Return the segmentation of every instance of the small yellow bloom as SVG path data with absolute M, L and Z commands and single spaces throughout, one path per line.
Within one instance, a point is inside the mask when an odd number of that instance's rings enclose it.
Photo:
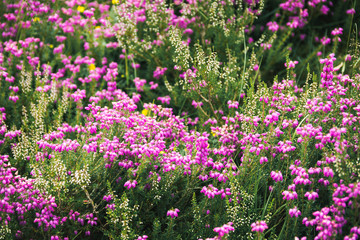
M 112 4 L 114 5 L 119 4 L 119 0 L 112 0 Z
M 160 154 L 165 154 L 165 152 L 163 151 L 161 151 Z
M 147 116 L 149 112 L 149 110 L 145 109 L 143 109 L 142 112 L 143 115 Z
M 55 47 L 51 44 L 49 44 L 49 47 L 51 48 Z
M 32 19 L 34 23 L 35 22 L 39 22 L 40 21 L 39 17 L 36 17 Z
M 124 78 L 125 77 L 123 73 L 121 76 L 121 78 Z
M 100 26 L 96 26 L 95 29 L 101 29 L 101 27 Z
M 89 66 L 89 70 L 95 70 L 96 68 L 95 64 L 90 64 Z
M 77 7 L 77 11 L 81 12 L 82 13 L 83 13 L 85 9 L 86 8 L 80 5 Z
M 213 131 L 211 131 L 211 133 L 214 137 L 217 136 L 217 135 L 218 134 Z

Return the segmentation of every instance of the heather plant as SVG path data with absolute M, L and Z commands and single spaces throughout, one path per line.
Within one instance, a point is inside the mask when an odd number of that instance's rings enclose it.
M 4 1 L 0 3 L 0 134 L 0 220 L 1 238 L 8 239 L 302 239 L 357 239 L 359 234 L 359 151 L 360 83 L 358 27 L 359 7 L 355 1 L 189 1 L 101 1 L 71 0 L 67 1 Z
M 317 54 L 324 56 L 335 51 L 341 42 L 342 31 L 330 29 L 333 39 L 326 36 L 321 39 L 313 30 L 307 30 L 307 26 L 320 21 L 324 15 L 330 14 L 331 7 L 344 12 L 355 5 L 350 2 L 334 6 L 335 3 L 324 1 L 310 1 L 306 4 L 302 1 L 290 1 L 268 4 L 272 6 L 279 4 L 275 15 L 272 20 L 268 15 L 262 17 L 262 12 L 266 5 L 264 1 L 196 1 L 174 1 L 173 9 L 169 9 L 168 4 L 162 1 L 147 2 L 133 1 L 119 1 L 113 10 L 117 15 L 117 22 L 113 28 L 120 46 L 123 47 L 125 65 L 129 66 L 131 61 L 134 68 L 135 75 L 142 74 L 144 80 L 150 81 L 150 89 L 145 86 L 143 96 L 157 99 L 151 91 L 158 80 L 162 79 L 159 86 L 159 93 L 169 92 L 176 110 L 198 115 L 205 121 L 210 117 L 220 118 L 218 109 L 226 112 L 226 103 L 229 99 L 233 101 L 240 101 L 248 89 L 257 84 L 260 78 L 268 84 L 272 83 L 275 72 L 282 77 L 287 76 L 283 66 L 288 56 L 301 60 L 298 72 L 302 78 L 306 78 L 306 68 L 308 64 L 319 66 Z M 354 16 L 350 14 L 345 20 L 351 26 Z M 314 38 L 319 42 L 315 45 L 313 40 L 309 40 L 312 45 L 308 46 L 305 39 Z M 305 56 L 301 56 L 305 45 L 308 49 Z M 333 47 L 328 47 L 332 39 Z M 191 103 L 196 109 L 188 107 Z M 138 71 L 144 68 L 148 71 Z M 299 80 L 303 85 L 305 80 Z M 352 31 L 346 27 L 347 32 Z M 161 18 L 164 23 L 159 23 Z

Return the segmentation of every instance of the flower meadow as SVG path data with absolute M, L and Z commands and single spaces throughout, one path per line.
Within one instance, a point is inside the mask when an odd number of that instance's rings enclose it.
M 360 239 L 360 31 L 360 3 L 355 0 L 197 0 L 100 0 L 96 1 L 80 0 L 56 1 L 28 0 L 0 1 L 0 239 L 122 239 L 141 240 L 160 239 L 299 239 Z

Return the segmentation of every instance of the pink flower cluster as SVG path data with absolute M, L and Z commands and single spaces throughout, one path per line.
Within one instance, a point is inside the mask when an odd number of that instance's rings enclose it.
M 181 211 L 179 209 L 175 208 L 176 209 L 168 210 L 167 212 L 167 216 L 170 216 L 172 218 L 178 217 L 178 213 Z
M 27 225 L 30 219 L 23 217 L 28 212 L 35 212 L 34 216 L 33 223 L 37 223 L 38 227 L 42 227 L 44 231 L 48 231 L 52 228 L 55 228 L 63 224 L 67 221 L 68 217 L 60 217 L 54 214 L 57 207 L 54 197 L 48 196 L 38 190 L 34 189 L 34 179 L 27 179 L 16 174 L 17 169 L 10 165 L 7 155 L 0 155 L 0 193 L 1 197 L 0 206 L 0 210 L 3 214 L 0 220 L 1 223 L 7 225 L 17 217 L 21 226 Z M 87 218 L 89 219 L 89 224 L 92 225 L 96 224 L 97 218 L 90 214 Z M 16 233 L 22 235 L 21 230 Z
M 167 69 L 166 67 L 162 68 L 161 67 L 157 67 L 155 71 L 153 73 L 153 77 L 157 79 L 158 79 L 162 78 L 160 77 L 164 75 Z
M 125 187 L 128 189 L 135 188 L 137 184 L 137 181 L 135 180 L 129 180 L 124 184 L 124 188 Z
M 251 231 L 258 232 L 262 232 L 260 233 L 264 232 L 264 230 L 268 229 L 268 227 L 265 221 L 258 221 L 256 222 L 251 224 L 251 229 L 252 227 Z
M 158 97 L 157 100 L 161 101 L 162 104 L 166 104 L 165 103 L 169 105 L 170 104 L 170 100 L 171 100 L 170 96 L 166 95 L 168 96 L 160 97 Z
M 232 227 L 233 223 L 231 222 L 228 223 L 223 225 L 224 226 L 213 228 L 214 232 L 218 233 L 218 235 L 220 238 L 224 236 L 224 235 L 230 233 L 228 232 L 233 231 L 235 230 L 233 226 Z

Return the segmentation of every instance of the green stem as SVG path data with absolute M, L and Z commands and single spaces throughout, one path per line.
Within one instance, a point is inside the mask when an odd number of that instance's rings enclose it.
M 125 71 L 126 81 L 126 85 L 129 86 L 129 79 L 128 64 L 128 56 L 126 52 L 125 53 Z

